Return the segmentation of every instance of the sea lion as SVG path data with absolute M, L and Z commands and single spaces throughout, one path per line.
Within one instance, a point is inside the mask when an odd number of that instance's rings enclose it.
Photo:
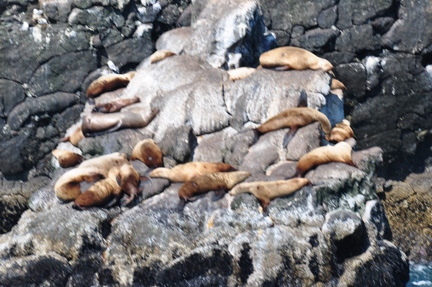
M 308 69 L 329 71 L 334 67 L 328 60 L 318 57 L 312 53 L 306 50 L 299 48 L 286 46 L 288 47 L 282 47 L 276 48 L 261 54 L 259 60 L 262 67 L 267 68 L 276 68 L 300 70 Z
M 151 110 L 150 114 L 146 113 L 139 113 L 127 111 L 128 112 L 119 112 L 106 114 L 102 113 L 92 113 L 85 116 L 82 122 L 82 130 L 83 134 L 87 137 L 96 136 L 100 134 L 114 131 L 119 129 L 126 128 L 142 128 L 148 125 L 152 121 L 159 111 L 160 109 L 156 108 Z
M 340 142 L 333 146 L 328 145 L 316 148 L 301 157 L 298 162 L 296 168 L 296 172 L 295 176 L 303 176 L 309 170 L 318 165 L 330 162 L 340 162 L 348 164 L 354 166 L 351 156 L 352 148 L 348 143 L 344 142 Z
M 92 82 L 88 88 L 86 94 L 87 98 L 92 98 L 96 97 L 105 92 L 111 91 L 121 87 L 125 87 L 135 75 L 136 73 L 134 70 L 125 74 L 109 74 L 103 75 L 97 79 Z
M 55 194 L 60 200 L 64 201 L 68 201 L 73 200 L 78 197 L 81 193 L 81 188 L 80 184 L 83 180 L 89 183 L 95 180 L 105 178 L 106 172 L 96 167 L 86 167 L 84 168 L 76 168 L 68 171 L 61 176 L 57 181 L 54 187 Z
M 142 189 L 138 188 L 140 181 L 140 176 L 138 172 L 133 168 L 132 164 L 128 163 L 121 165 L 119 172 L 119 175 L 121 190 L 123 190 L 129 197 L 122 201 L 122 205 L 125 206 L 127 205 L 134 200 L 137 196 L 139 194 L 142 192 Z
M 81 124 L 80 126 L 76 128 L 74 132 L 69 136 L 61 138 L 60 141 L 64 142 L 69 141 L 72 145 L 77 146 L 78 146 L 79 141 L 80 141 L 84 138 L 84 134 L 82 133 Z
M 177 54 L 171 51 L 167 50 L 158 50 L 152 54 L 149 59 L 150 64 L 152 64 L 159 61 L 164 60 L 164 59 L 172 56 L 177 55 Z
M 137 159 L 141 161 L 151 168 L 161 167 L 163 164 L 163 156 L 162 152 L 152 139 L 146 139 L 137 143 L 133 149 L 130 160 L 135 160 Z
M 120 186 L 117 182 L 116 178 L 119 172 L 119 167 L 114 167 L 108 172 L 108 177 L 100 180 L 95 183 L 87 190 L 81 194 L 76 198 L 74 202 L 73 207 L 77 209 L 84 209 L 89 207 L 98 206 L 102 206 L 107 205 L 108 207 L 113 205 L 120 198 L 122 188 Z
M 160 177 L 169 179 L 172 182 L 184 182 L 189 181 L 195 176 L 205 174 L 218 172 L 235 171 L 235 168 L 228 164 L 224 163 L 200 162 L 187 162 L 189 163 L 181 164 L 176 166 L 171 169 L 165 168 L 158 168 L 149 173 L 150 177 Z
M 199 175 L 194 177 L 189 181 L 185 182 L 180 188 L 178 192 L 179 197 L 182 202 L 192 201 L 195 195 L 201 194 L 213 190 L 220 192 L 218 193 L 224 192 L 233 188 L 238 183 L 243 181 L 252 174 L 250 172 L 240 171 L 234 171 L 232 172 L 219 172 Z
M 86 160 L 81 163 L 78 167 L 79 168 L 94 167 L 99 169 L 100 170 L 104 171 L 105 178 L 107 175 L 108 177 L 108 172 L 111 168 L 115 167 L 119 167 L 128 162 L 126 154 L 117 152 L 109 154 L 105 155 L 104 155 Z
M 240 68 L 229 70 L 227 72 L 229 76 L 229 80 L 235 81 L 238 80 L 243 79 L 254 73 L 256 70 L 255 68 L 245 67 L 240 67 Z
M 338 80 L 334 78 L 332 78 L 331 81 L 331 85 L 330 89 L 332 90 L 341 89 L 346 90 L 346 88 L 344 84 Z
M 329 141 L 338 142 L 344 141 L 346 139 L 354 137 L 354 135 L 353 131 L 350 126 L 350 124 L 348 120 L 344 119 L 341 123 L 336 124 L 334 128 L 332 129 L 331 134 L 329 138 Z
M 56 149 L 52 151 L 52 153 L 56 158 L 58 160 L 59 164 L 62 168 L 66 168 L 74 166 L 79 163 L 80 163 L 84 160 L 83 159 L 82 155 L 76 153 L 68 150 L 66 150 Z
M 233 196 L 238 194 L 247 192 L 253 194 L 257 199 L 261 201 L 261 205 L 265 214 L 268 205 L 273 198 L 285 196 L 293 193 L 304 186 L 311 183 L 308 179 L 304 178 L 291 178 L 293 179 L 285 180 L 274 181 L 264 182 L 263 181 L 253 182 L 241 183 L 236 186 L 228 193 Z
M 140 98 L 139 97 L 135 97 L 133 98 L 121 99 L 109 102 L 108 103 L 98 104 L 93 108 L 93 112 L 108 113 L 112 113 L 120 111 L 123 107 L 139 102 L 140 102 Z
M 331 129 L 331 125 L 326 115 L 314 109 L 305 107 L 297 107 L 288 109 L 271 118 L 258 127 L 255 131 L 258 135 L 283 128 L 289 127 L 290 129 L 284 139 L 283 146 L 285 149 L 288 143 L 294 135 L 298 128 L 309 124 L 313 122 L 318 121 L 321 123 L 321 127 L 325 134 L 327 139 L 330 135 Z

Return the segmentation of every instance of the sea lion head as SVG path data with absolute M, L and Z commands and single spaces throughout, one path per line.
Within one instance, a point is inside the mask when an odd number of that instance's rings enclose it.
M 333 69 L 333 65 L 327 60 L 322 58 L 319 58 L 316 63 L 315 65 L 311 65 L 311 68 L 315 70 L 317 70 L 321 69 L 325 71 L 329 71 Z

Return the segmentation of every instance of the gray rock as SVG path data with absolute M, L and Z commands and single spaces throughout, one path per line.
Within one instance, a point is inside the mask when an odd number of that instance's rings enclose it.
M 0 166 L 0 171 L 5 175 L 10 175 L 17 174 L 22 172 L 27 169 L 24 165 L 24 159 L 21 155 L 21 150 L 25 149 L 28 143 L 30 135 L 23 133 L 17 135 L 0 143 L 0 160 L 2 164 Z
M 25 98 L 25 92 L 21 85 L 20 85 L 15 82 L 1 79 L 0 82 L 0 89 L 2 92 L 0 95 L 0 117 L 7 117 L 12 109 L 17 105 L 22 102 Z
M 385 11 L 391 8 L 393 2 L 392 0 L 374 1 L 360 1 L 346 0 L 339 3 L 338 14 L 338 21 L 336 26 L 340 29 L 345 29 L 353 26 L 354 25 L 364 24 L 368 20 L 372 18 L 376 15 L 384 14 Z
M 348 97 L 353 97 L 362 100 L 366 96 L 366 92 L 367 76 L 365 66 L 359 63 L 350 63 L 346 64 L 338 65 L 335 69 L 336 78 L 342 82 L 347 87 L 347 91 Z
M 319 27 L 323 29 L 327 28 L 331 28 L 336 22 L 338 14 L 337 15 L 338 9 L 337 11 L 337 6 L 333 6 L 320 12 L 317 19 L 318 25 Z
M 365 50 L 376 50 L 379 46 L 379 42 L 378 37 L 374 35 L 372 26 L 368 24 L 358 25 L 342 31 L 341 35 L 336 39 L 335 50 L 339 51 L 359 53 Z
M 340 33 L 338 30 L 328 29 L 314 29 L 308 31 L 303 35 L 297 38 L 292 39 L 291 44 L 295 46 L 301 47 L 305 49 L 314 53 L 322 53 L 326 46 L 333 42 Z
M 50 114 L 59 113 L 76 103 L 78 99 L 76 96 L 77 95 L 66 93 L 59 92 L 54 94 L 35 98 L 28 99 L 16 106 L 10 113 L 8 117 L 8 123 L 12 130 L 17 130 L 27 121 L 30 116 L 32 116 L 45 113 Z
M 74 0 L 69 0 L 65 1 L 61 0 L 50 1 L 44 0 L 39 0 L 38 2 L 44 13 L 48 18 L 48 20 L 57 22 L 61 22 L 66 23 L 68 19 L 69 14 L 72 9 L 72 5 L 74 2 Z
M 373 232 L 373 235 L 369 238 L 375 238 L 379 240 L 387 240 L 392 241 L 392 232 L 390 228 L 389 222 L 385 214 L 384 205 L 379 201 L 377 200 L 367 201 L 365 211 L 362 216 L 362 219 L 366 225 L 368 232 Z

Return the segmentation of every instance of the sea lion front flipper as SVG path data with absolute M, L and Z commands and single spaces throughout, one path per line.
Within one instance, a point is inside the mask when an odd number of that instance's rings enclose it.
M 286 66 L 282 66 L 274 67 L 274 70 L 279 71 L 285 71 L 290 69 L 291 67 L 288 65 L 284 65 Z
M 133 194 L 129 196 L 125 196 L 121 198 L 120 203 L 121 206 L 124 207 L 128 205 L 135 199 L 135 195 Z
M 176 209 L 178 212 L 182 212 L 184 208 L 184 207 L 186 204 L 186 200 L 182 198 L 181 197 L 178 205 Z
M 308 98 L 306 91 L 303 89 L 302 89 L 299 100 L 298 105 L 298 107 L 307 107 L 308 100 L 307 96 Z
M 262 213 L 264 217 L 269 216 L 268 212 L 268 208 L 267 208 L 270 203 L 270 200 L 261 200 Z
M 283 143 L 283 148 L 286 148 L 290 140 L 292 139 L 296 132 L 298 128 L 297 126 L 293 126 L 289 129 L 291 130 L 285 135 Z
M 215 201 L 219 200 L 220 199 L 225 195 L 226 191 L 222 188 L 223 189 L 218 189 L 213 195 L 213 196 L 212 200 Z

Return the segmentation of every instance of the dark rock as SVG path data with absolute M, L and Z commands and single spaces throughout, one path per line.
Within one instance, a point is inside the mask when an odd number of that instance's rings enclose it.
M 357 151 L 352 153 L 352 160 L 355 166 L 363 171 L 368 173 L 370 172 L 374 172 L 376 167 L 382 164 L 383 160 L 382 152 L 383 152 L 381 148 L 377 147 L 375 147 L 365 150 Z
M 89 72 L 96 69 L 97 62 L 96 55 L 89 51 L 73 53 L 67 55 L 57 56 L 51 59 L 46 63 L 40 66 L 33 74 L 29 82 L 29 89 L 32 94 L 36 96 L 39 96 L 58 91 L 67 92 L 76 92 L 81 86 L 81 84 Z
M 49 1 L 45 0 L 41 0 L 39 3 L 40 6 L 45 15 L 47 16 L 49 21 L 61 22 L 66 23 L 68 19 L 68 16 L 72 8 L 73 0 L 69 0 L 65 1 L 61 0 Z
M 299 25 L 296 25 L 292 28 L 291 37 L 295 38 L 303 35 L 304 35 L 305 31 L 305 28 L 303 26 Z
M 373 234 L 372 238 L 375 238 L 379 240 L 387 240 L 392 241 L 392 233 L 390 227 L 389 222 L 385 214 L 384 206 L 381 201 L 375 200 L 366 202 L 365 211 L 362 216 L 362 218 L 368 229 L 372 228 L 376 234 Z
M 8 119 L 8 123 L 12 130 L 18 130 L 28 119 L 31 116 L 45 113 L 50 114 L 59 113 L 68 107 L 72 106 L 78 99 L 75 94 L 72 94 L 59 92 L 57 93 L 36 98 L 31 98 L 18 105 L 13 109 L 9 115 Z
M 318 26 L 323 29 L 330 28 L 335 24 L 338 16 L 337 13 L 337 6 L 333 6 L 320 12 L 318 15 L 317 22 L 318 22 Z
M 328 45 L 333 42 L 340 33 L 338 30 L 328 29 L 315 29 L 307 31 L 304 35 L 299 37 L 292 40 L 292 45 L 301 47 L 309 51 L 314 52 L 318 52 L 322 53 L 324 48 Z
M 69 127 L 79 118 L 80 114 L 83 109 L 83 105 L 78 104 L 66 110 L 60 114 L 53 117 L 55 126 L 62 135 L 66 130 Z
M 90 27 L 93 29 L 100 30 L 104 28 L 109 28 L 114 23 L 117 27 L 121 27 L 124 23 L 124 18 L 120 15 L 113 13 L 108 9 L 100 6 L 95 6 L 85 10 L 82 10 L 78 8 L 74 8 L 69 15 L 68 20 L 69 25 L 81 25 Z M 121 17 L 120 21 L 117 20 L 116 17 Z
M 287 32 L 283 30 L 271 30 L 271 33 L 275 35 L 276 41 L 276 46 L 279 47 L 284 46 L 288 46 L 290 42 L 290 33 Z
M 20 103 L 24 101 L 25 97 L 25 92 L 21 85 L 15 82 L 6 80 L 0 79 L 0 90 L 2 91 L 0 95 L 0 117 L 7 117 L 13 108 Z
M 123 40 L 124 39 L 122 33 L 116 29 L 105 29 L 98 35 L 98 39 L 99 39 L 101 43 L 100 45 L 104 47 L 108 47 L 117 43 Z
M 184 10 L 178 18 L 176 24 L 177 27 L 184 27 L 189 26 L 191 25 L 192 17 L 192 6 L 190 5 Z
M 174 25 L 177 21 L 180 15 L 180 12 L 177 6 L 173 4 L 169 4 L 169 5 L 164 8 L 163 7 L 162 13 L 158 16 L 157 21 L 162 23 L 166 25 Z M 181 25 L 184 26 L 188 26 L 186 25 Z
M 338 8 L 338 21 L 336 25 L 338 28 L 342 30 L 353 26 L 353 24 L 357 25 L 366 23 L 370 19 L 377 15 L 384 14 L 386 10 L 390 9 L 394 1 L 390 0 L 376 1 L 370 0 L 360 1 L 350 0 L 340 1 Z
M 348 97 L 349 97 L 361 100 L 366 96 L 366 81 L 367 79 L 365 67 L 359 63 L 351 63 L 347 64 L 342 64 L 337 66 L 334 70 L 337 79 L 341 81 L 346 86 L 347 90 Z
M 352 62 L 353 62 L 354 59 L 356 55 L 354 53 L 350 52 L 345 52 L 333 51 L 335 52 L 325 53 L 324 53 L 322 57 L 326 59 L 332 63 L 334 67 L 342 64 L 346 64 Z
M 393 24 L 395 20 L 391 17 L 380 17 L 382 18 L 378 18 L 370 22 L 370 23 L 374 29 L 376 31 L 380 34 L 383 34 L 388 31 Z
M 341 35 L 336 40 L 335 50 L 345 52 L 350 52 L 359 53 L 365 50 L 369 50 L 369 51 L 377 49 L 379 46 L 379 42 L 378 38 L 374 35 L 372 26 L 369 24 L 362 25 L 357 25 L 353 27 L 343 31 Z
M 186 126 L 178 128 L 167 129 L 164 135 L 165 135 L 160 141 L 156 140 L 156 143 L 160 148 L 163 154 L 167 156 L 171 156 L 178 162 L 184 162 L 189 160 L 192 155 L 193 149 L 196 144 L 196 138 L 193 134 L 191 128 Z
M 5 175 L 9 175 L 21 173 L 25 170 L 24 161 L 23 157 L 21 155 L 21 150 L 25 150 L 27 144 L 29 140 L 30 135 L 23 133 L 8 140 L 0 142 L 0 162 L 2 163 L 0 166 L 0 171 Z

